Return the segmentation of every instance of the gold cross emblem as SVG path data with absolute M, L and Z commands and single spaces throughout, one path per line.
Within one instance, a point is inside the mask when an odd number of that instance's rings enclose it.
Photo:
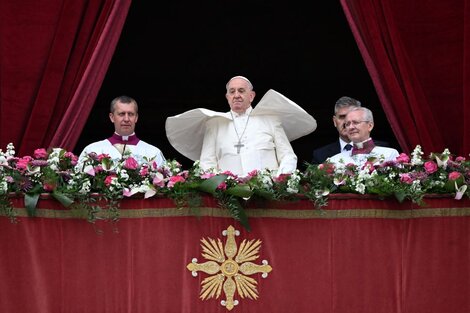
M 202 288 L 200 294 L 200 299 L 205 300 L 212 298 L 219 298 L 223 289 L 226 299 L 220 302 L 230 311 L 240 302 L 234 299 L 235 291 L 242 299 L 246 297 L 253 300 L 258 299 L 258 292 L 256 288 L 257 281 L 248 276 L 257 273 L 262 273 L 262 277 L 266 278 L 273 268 L 264 259 L 261 265 L 251 262 L 259 258 L 258 252 L 261 246 L 261 240 L 252 240 L 248 241 L 244 239 L 238 248 L 235 240 L 235 236 L 241 234 L 233 226 L 229 226 L 222 234 L 227 237 L 224 248 L 220 239 L 215 240 L 211 238 L 201 238 L 202 256 L 208 261 L 203 263 L 198 263 L 197 259 L 193 258 L 191 263 L 186 266 L 196 278 L 199 270 L 210 275 L 201 282 Z

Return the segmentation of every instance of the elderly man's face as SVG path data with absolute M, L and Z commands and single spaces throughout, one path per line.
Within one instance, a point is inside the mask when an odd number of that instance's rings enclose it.
M 226 97 L 232 111 L 239 113 L 243 113 L 250 107 L 253 100 L 255 96 L 255 91 L 250 90 L 248 82 L 245 80 L 240 78 L 236 78 L 229 81 Z
M 350 111 L 346 116 L 344 125 L 348 136 L 351 141 L 355 143 L 362 142 L 370 138 L 370 133 L 374 126 L 373 122 L 365 120 L 365 112 L 359 111 Z

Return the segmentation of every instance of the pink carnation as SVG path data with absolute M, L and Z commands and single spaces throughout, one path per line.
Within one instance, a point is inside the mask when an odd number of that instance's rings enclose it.
M 201 175 L 201 178 L 204 179 L 208 179 L 216 175 L 213 173 L 205 173 Z
M 426 162 L 425 162 L 424 166 L 426 173 L 431 174 L 437 171 L 438 167 L 436 163 L 433 161 L 428 161 Z
M 167 185 L 170 188 L 172 188 L 175 184 L 179 182 L 183 182 L 185 181 L 184 177 L 180 176 L 173 176 L 169 178 L 169 181 Z
M 74 154 L 71 152 L 66 152 L 64 155 L 64 157 L 69 159 L 71 163 L 71 165 L 75 166 L 76 165 L 78 161 L 78 157 Z
M 149 170 L 147 166 L 143 166 L 140 171 L 139 173 L 141 177 L 145 177 L 147 174 L 148 176 Z
M 410 162 L 410 158 L 407 154 L 403 153 L 401 153 L 396 159 L 397 162 L 400 163 L 408 163 Z
M 44 191 L 49 192 L 51 192 L 56 188 L 55 184 L 45 183 L 44 182 L 43 187 Z
M 29 156 L 25 156 L 17 160 L 16 166 L 18 169 L 23 171 L 27 169 L 28 165 L 32 159 L 33 158 Z
M 333 163 L 323 163 L 318 165 L 318 169 L 323 170 L 328 174 L 333 174 L 335 169 L 335 167 Z
M 362 169 L 367 169 L 365 168 L 369 169 L 369 174 L 373 172 L 375 170 L 374 163 L 369 161 L 366 161 L 368 162 L 364 162 L 366 163 L 364 164 Z
M 290 174 L 280 174 L 280 175 L 274 178 L 273 179 L 274 182 L 281 183 L 285 181 L 287 181 L 290 176 Z
M 227 186 L 228 185 L 224 182 L 220 183 L 217 187 L 218 190 L 226 190 Z
M 47 151 L 43 148 L 38 149 L 34 150 L 34 158 L 39 159 L 45 159 L 47 156 Z
M 125 160 L 124 167 L 125 169 L 134 170 L 138 168 L 138 163 L 133 157 L 129 157 Z
M 461 173 L 454 171 L 450 173 L 449 172 L 448 178 L 450 181 L 454 181 L 460 178 L 461 177 Z
M 256 177 L 258 174 L 258 170 L 254 170 L 248 173 L 249 178 L 250 177 Z
M 228 171 L 225 171 L 221 174 L 229 175 L 227 176 L 232 177 L 236 178 L 238 176 L 236 175 L 230 171 L 226 170 Z

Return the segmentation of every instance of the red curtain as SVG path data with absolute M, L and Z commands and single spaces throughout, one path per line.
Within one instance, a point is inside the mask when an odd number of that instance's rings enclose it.
M 5 147 L 10 141 L 18 148 L 17 155 L 31 154 L 34 149 L 41 147 L 60 146 L 70 150 L 74 147 L 91 109 L 109 64 L 125 20 L 131 0 L 118 1 L 114 0 L 84 1 L 45 0 L 11 1 L 0 0 L 0 147 Z
M 196 217 L 188 210 L 175 208 L 170 199 L 124 200 L 121 205 L 121 218 L 117 223 L 97 222 L 94 227 L 84 220 L 74 219 L 71 211 L 65 210 L 54 200 L 39 200 L 37 218 L 19 218 L 18 224 L 13 224 L 5 217 L 0 217 L 0 312 L 30 313 L 71 312 L 159 312 L 166 313 L 229 312 L 219 303 L 226 295 L 202 301 L 199 297 L 202 281 L 211 275 L 201 272 L 194 278 L 186 267 L 195 257 L 200 264 L 206 261 L 202 254 L 201 239 L 220 239 L 224 246 L 227 238 L 221 234 L 231 224 L 241 233 L 234 238 L 239 249 L 243 240 L 262 240 L 255 265 L 266 259 L 273 270 L 263 279 L 260 273 L 248 275 L 257 281 L 258 299 L 252 300 L 235 295 L 239 303 L 231 312 L 310 313 L 342 313 L 346 312 L 381 313 L 414 312 L 439 313 L 470 313 L 470 199 L 424 199 L 429 206 L 419 207 L 408 202 L 401 204 L 392 199 L 386 200 L 357 196 L 353 198 L 331 199 L 325 211 L 315 210 L 309 201 L 282 203 L 260 203 L 247 210 L 253 231 L 247 232 L 213 201 L 208 201 Z M 18 200 L 14 205 L 21 214 L 26 212 Z
M 439 152 L 446 148 L 456 154 L 467 155 L 470 150 L 470 113 L 469 84 L 470 31 L 469 20 L 470 0 L 429 1 L 387 0 L 382 1 L 366 0 L 340 0 L 352 31 L 381 101 L 385 112 L 402 150 L 409 153 L 419 143 L 426 152 Z

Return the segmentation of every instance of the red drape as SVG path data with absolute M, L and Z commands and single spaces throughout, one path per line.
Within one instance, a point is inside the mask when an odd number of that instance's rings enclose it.
M 392 128 L 403 151 L 409 152 L 419 143 L 426 152 L 435 151 L 439 152 L 446 148 L 455 154 L 468 155 L 470 149 L 469 66 L 470 49 L 469 0 L 431 1 L 386 0 L 382 1 L 366 0 L 341 0 L 344 11 Z
M 252 232 L 246 231 L 213 202 L 208 201 L 198 217 L 191 215 L 189 210 L 175 208 L 170 199 L 124 200 L 121 207 L 121 218 L 116 225 L 99 221 L 95 227 L 83 220 L 73 219 L 71 212 L 60 207 L 58 202 L 39 200 L 38 218 L 19 218 L 17 225 L 0 216 L 0 312 L 30 313 L 71 312 L 160 312 L 165 313 L 228 312 L 219 302 L 225 298 L 223 291 L 219 299 L 199 300 L 202 281 L 210 275 L 201 272 L 194 278 L 186 267 L 195 257 L 200 264 L 206 261 L 202 254 L 201 239 L 220 239 L 224 246 L 227 240 L 221 233 L 231 224 L 241 233 L 235 238 L 238 248 L 243 240 L 262 240 L 255 265 L 267 260 L 272 270 L 265 279 L 259 273 L 249 276 L 257 281 L 258 300 L 236 297 L 239 303 L 232 312 L 308 313 L 343 312 L 381 313 L 414 312 L 439 313 L 445 312 L 470 313 L 470 200 L 426 199 L 428 207 L 418 207 L 408 202 L 400 204 L 393 200 L 357 197 L 330 200 L 325 211 L 316 210 L 309 202 L 258 204 L 248 210 Z M 19 200 L 14 207 L 23 207 Z
M 58 0 L 12 1 L 0 0 L 0 146 L 5 147 L 9 142 L 13 142 L 19 155 L 31 154 L 34 149 L 41 147 L 59 146 L 72 150 L 86 121 L 109 64 L 128 11 L 130 0 L 70 1 Z

